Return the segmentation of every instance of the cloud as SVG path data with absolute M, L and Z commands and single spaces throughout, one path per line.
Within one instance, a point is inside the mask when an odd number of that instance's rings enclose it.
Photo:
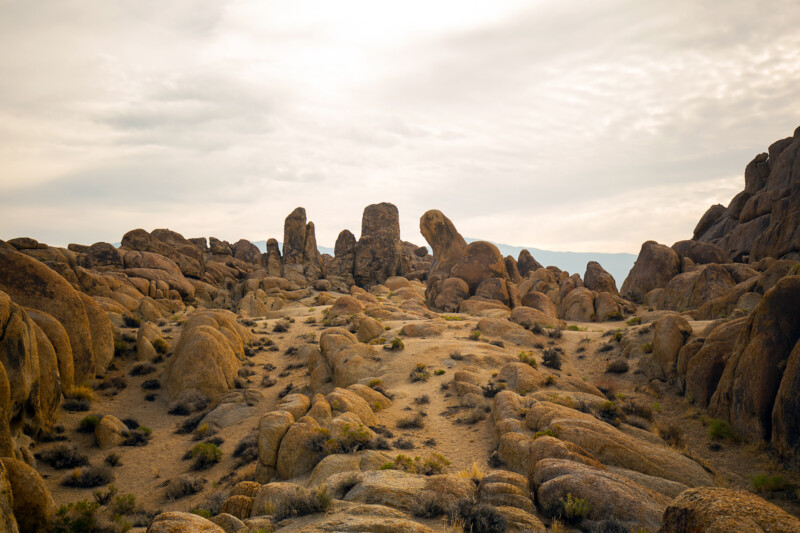
M 317 228 L 318 242 L 330 246 L 343 227 L 359 234 L 361 211 L 369 203 L 392 201 L 400 208 L 403 238 L 422 243 L 417 220 L 430 207 L 443 210 L 464 234 L 514 244 L 573 251 L 635 251 L 650 237 L 667 243 L 690 237 L 694 224 L 710 203 L 726 203 L 742 186 L 744 165 L 773 141 L 791 134 L 800 121 L 800 104 L 795 95 L 800 72 L 800 5 L 782 0 L 766 8 L 747 2 L 538 2 L 408 2 L 388 5 L 365 1 L 326 2 L 117 2 L 91 6 L 69 0 L 46 9 L 32 2 L 8 1 L 0 4 L 0 48 L 14 52 L 0 56 L 0 180 L 0 239 L 27 234 L 49 243 L 116 241 L 131 227 L 170 227 L 187 235 L 215 235 L 225 239 L 281 237 L 283 219 L 295 206 L 304 205 Z

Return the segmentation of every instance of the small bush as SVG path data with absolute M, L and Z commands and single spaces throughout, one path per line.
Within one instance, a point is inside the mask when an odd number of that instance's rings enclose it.
M 429 395 L 425 394 L 414 399 L 414 403 L 418 405 L 425 405 L 430 404 L 430 399 Z
M 99 505 L 104 506 L 108 504 L 117 492 L 116 487 L 111 483 L 108 488 L 104 492 L 103 490 L 93 491 L 93 498 Z
M 134 376 L 147 375 L 152 373 L 156 371 L 156 367 L 151 364 L 147 363 L 136 363 L 131 369 L 129 373 L 130 376 Z
M 504 533 L 507 528 L 507 520 L 495 507 L 485 504 L 479 504 L 475 498 L 462 498 L 454 503 L 451 508 L 449 514 L 449 523 L 454 524 L 459 524 L 465 532 L 498 533 Z
M 641 349 L 644 354 L 648 354 L 653 352 L 653 348 L 652 343 L 648 342 L 641 345 Z
M 470 339 L 476 341 L 480 339 L 481 335 L 481 331 L 477 329 L 473 329 L 475 330 L 472 330 L 469 336 Z
M 402 418 L 397 421 L 396 427 L 400 429 L 419 429 L 424 427 L 423 415 L 418 412 L 410 416 Z
M 74 468 L 76 467 L 88 465 L 89 463 L 87 456 L 79 453 L 76 447 L 71 447 L 65 444 L 62 444 L 35 454 L 35 458 L 56 469 Z
M 543 334 L 543 330 L 542 326 L 538 323 L 535 323 L 531 326 L 530 331 L 536 335 L 540 335 Z
M 447 372 L 443 369 L 438 369 L 434 371 L 434 375 L 438 376 L 443 375 Z
M 90 402 L 82 399 L 67 399 L 62 403 L 62 407 L 65 411 L 72 412 L 84 412 L 89 411 L 90 407 Z
M 560 370 L 562 365 L 562 361 L 560 355 L 556 350 L 552 349 L 548 349 L 544 351 L 542 364 L 547 367 L 553 369 Z
M 518 354 L 518 358 L 520 362 L 527 364 L 533 368 L 537 368 L 538 364 L 534 356 L 533 352 L 527 352 L 523 351 Z
M 113 475 L 110 468 L 106 466 L 89 466 L 87 467 L 74 469 L 72 473 L 63 478 L 62 485 L 71 487 L 84 488 L 90 488 L 105 485 L 109 483 L 113 480 Z
M 140 327 L 141 323 L 140 319 L 132 315 L 128 314 L 124 314 L 122 318 L 123 318 L 123 323 L 125 327 L 132 328 L 136 328 Z
M 675 446 L 681 446 L 684 441 L 684 432 L 682 427 L 676 423 L 669 423 L 658 426 L 658 434 L 669 444 Z
M 157 379 L 150 379 L 145 381 L 141 384 L 141 388 L 145 390 L 159 390 L 161 387 L 160 381 Z
M 394 441 L 393 446 L 398 449 L 407 450 L 413 449 L 415 447 L 412 440 L 404 437 L 400 437 Z
M 544 385 L 547 386 L 555 385 L 557 381 L 555 377 L 555 376 L 549 374 L 549 375 L 546 376 L 544 381 Z
M 709 437 L 715 440 L 728 440 L 734 442 L 739 442 L 739 436 L 727 421 L 716 419 L 710 420 L 708 433 Z
M 95 429 L 99 424 L 101 418 L 96 415 L 88 415 L 80 420 L 78 427 L 78 431 L 82 433 L 94 433 Z
M 558 339 L 562 338 L 563 334 L 562 329 L 560 328 L 555 328 L 549 332 L 548 335 L 549 337 L 554 339 Z
M 161 355 L 167 354 L 169 350 L 169 346 L 165 340 L 161 338 L 156 338 L 152 343 L 153 346 L 158 354 L 163 354 Z
M 124 446 L 129 446 L 134 447 L 145 446 L 149 442 L 152 437 L 152 433 L 151 429 L 145 426 L 141 426 L 134 430 L 129 432 L 121 444 Z
M 485 475 L 485 471 L 483 469 L 478 463 L 477 461 L 473 461 L 471 468 L 467 470 L 462 470 L 457 473 L 458 477 L 466 479 L 471 479 L 477 486 Z
M 276 322 L 273 326 L 273 333 L 282 333 L 287 331 L 290 327 L 290 321 L 283 319 Z
M 428 381 L 430 378 L 430 373 L 427 369 L 426 365 L 422 363 L 417 363 L 414 369 L 410 374 L 410 378 L 411 382 Z
M 579 523 L 588 516 L 591 509 L 591 507 L 585 499 L 575 498 L 568 492 L 566 499 L 563 498 L 560 500 L 562 509 L 561 510 L 561 516 L 567 521 L 571 523 Z
M 110 467 L 115 467 L 121 465 L 121 458 L 119 454 L 111 452 L 104 459 L 104 464 Z
M 394 337 L 388 344 L 384 345 L 384 350 L 395 351 L 400 351 L 404 349 L 404 344 L 402 340 L 398 337 Z
M 460 352 L 460 351 L 455 350 L 448 355 L 451 359 L 459 361 L 464 359 L 464 357 Z
M 486 386 L 482 386 L 483 396 L 488 398 L 492 398 L 497 395 L 501 391 L 506 389 L 506 384 L 502 383 L 489 382 Z
M 607 365 L 606 370 L 607 373 L 617 373 L 619 374 L 627 372 L 629 369 L 629 364 L 625 359 L 621 358 L 611 360 Z
M 421 518 L 436 518 L 443 515 L 447 512 L 444 501 L 438 493 L 431 491 L 422 491 L 413 504 L 412 511 L 413 516 Z
M 626 325 L 631 326 L 640 325 L 642 321 L 641 317 L 635 316 L 625 321 Z
M 165 497 L 169 500 L 175 500 L 190 495 L 194 494 L 202 490 L 205 483 L 204 479 L 188 475 L 183 475 L 169 481 L 165 493 Z
M 195 393 L 190 393 L 181 399 L 181 400 L 170 405 L 168 410 L 168 414 L 180 416 L 185 416 L 197 411 L 205 409 L 209 402 L 209 398 L 200 392 L 193 392 Z
M 193 465 L 192 466 L 194 470 L 199 470 L 206 469 L 220 462 L 222 458 L 222 451 L 217 445 L 210 443 L 200 443 L 195 445 L 189 453 L 189 458 L 194 459 Z
M 132 418 L 125 418 L 121 420 L 126 427 L 131 430 L 134 430 L 141 426 L 137 420 Z
M 275 507 L 273 518 L 276 520 L 282 520 L 289 517 L 302 516 L 324 512 L 329 508 L 332 501 L 332 497 L 326 485 L 322 485 L 314 491 L 309 490 L 304 493 L 298 493 L 287 496 L 277 502 L 273 502 Z
M 256 460 L 258 456 L 258 431 L 253 431 L 241 439 L 236 446 L 233 453 L 233 457 L 238 459 L 240 464 L 244 464 L 252 462 Z
M 48 531 L 55 533 L 76 533 L 91 532 L 95 531 L 95 526 L 98 521 L 97 512 L 100 506 L 95 502 L 91 502 L 83 500 L 81 501 L 60 506 L 53 521 L 49 524 Z

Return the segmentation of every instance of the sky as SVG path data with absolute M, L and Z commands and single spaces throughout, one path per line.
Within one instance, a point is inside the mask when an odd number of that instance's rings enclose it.
M 212 235 L 225 240 L 282 238 L 283 220 L 296 206 L 303 206 L 316 227 L 318 244 L 330 246 L 345 227 L 359 236 L 363 207 L 385 200 L 399 206 L 402 238 L 423 245 L 418 219 L 427 209 L 442 209 L 464 236 L 551 250 L 637 253 L 642 242 L 652 239 L 668 244 L 691 237 L 695 223 L 712 203 L 727 203 L 744 186 L 743 167 L 773 142 L 791 135 L 800 122 L 800 4 L 796 0 L 752 1 L 623 0 L 409 1 L 122 0 L 113 2 L 0 0 L 0 240 L 27 235 L 49 244 L 118 242 L 128 229 L 168 227 L 190 237 Z

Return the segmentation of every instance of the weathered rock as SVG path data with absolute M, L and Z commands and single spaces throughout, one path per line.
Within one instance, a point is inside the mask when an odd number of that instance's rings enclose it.
M 413 511 L 417 503 L 420 491 L 435 491 L 443 504 L 451 503 L 458 499 L 471 496 L 475 491 L 475 484 L 470 480 L 448 475 L 426 476 L 411 474 L 395 470 L 377 470 L 364 473 L 361 482 L 346 495 L 346 501 L 366 502 L 386 505 L 407 511 Z
M 220 509 L 220 513 L 228 514 L 242 520 L 250 517 L 252 510 L 254 500 L 254 496 L 238 495 L 231 495 L 223 504 Z M 257 485 L 260 489 L 260 484 Z
M 304 271 L 304 254 L 306 242 L 307 222 L 305 209 L 299 206 L 285 218 L 284 228 L 283 251 L 282 255 L 283 265 L 282 276 L 290 281 L 299 282 L 306 282 Z
M 655 364 L 649 377 L 664 380 L 674 381 L 677 375 L 677 367 L 678 353 L 685 343 L 687 338 L 692 334 L 692 328 L 683 316 L 672 314 L 655 321 L 654 334 L 652 343 L 653 351 L 651 356 Z
M 306 226 L 306 235 L 303 253 L 304 265 L 304 275 L 310 283 L 323 278 L 324 274 L 321 254 L 318 251 L 315 233 L 315 227 L 313 222 L 309 222 Z
M 332 317 L 343 316 L 347 317 L 353 315 L 363 312 L 364 308 L 363 304 L 351 296 L 343 295 L 336 300 L 330 309 L 329 314 Z
M 353 321 L 356 331 L 355 335 L 359 342 L 368 342 L 379 337 L 384 334 L 384 326 L 376 319 L 362 315 L 357 315 Z
M 424 322 L 413 322 L 405 324 L 401 330 L 403 335 L 414 338 L 419 337 L 423 337 L 440 336 L 445 330 L 445 325 L 434 322 L 426 321 Z
M 783 374 L 782 370 L 800 336 L 800 321 L 795 317 L 800 316 L 800 276 L 787 276 L 777 283 L 764 297 L 751 314 L 738 339 L 733 352 L 728 361 L 716 391 L 710 400 L 709 409 L 714 415 L 729 420 L 740 434 L 751 438 L 768 439 L 771 435 L 773 406 Z
M 190 513 L 170 511 L 157 515 L 150 524 L 147 529 L 147 533 L 226 533 L 226 531 L 209 520 L 195 514 Z
M 460 305 L 465 299 L 469 298 L 469 287 L 464 280 L 457 278 L 448 278 L 440 283 L 440 291 L 436 296 L 432 306 L 446 312 L 453 312 L 458 311 Z
M 716 487 L 691 488 L 680 494 L 665 510 L 659 533 L 787 533 L 800 531 L 800 520 L 790 515 L 778 507 L 749 492 Z
M 280 248 L 277 240 L 273 238 L 267 239 L 266 250 L 266 256 L 264 260 L 264 264 L 268 276 L 278 278 L 282 275 L 282 258 Z
M 62 389 L 66 391 L 71 390 L 74 385 L 74 372 L 72 351 L 68 334 L 61 323 L 49 314 L 33 309 L 27 307 L 26 312 L 31 319 L 37 324 L 47 336 L 55 352 L 58 363 L 59 375 Z
M 462 257 L 452 267 L 451 276 L 460 278 L 466 282 L 470 289 L 470 293 L 474 294 L 480 284 L 490 278 L 498 278 L 505 279 L 507 275 L 503 258 L 496 246 L 486 241 L 474 241 L 467 246 Z
M 587 265 L 583 280 L 586 288 L 596 292 L 605 292 L 617 295 L 619 294 L 613 276 L 606 271 L 600 264 L 594 261 L 589 261 Z
M 544 267 L 539 262 L 535 260 L 527 249 L 524 249 L 520 251 L 517 261 L 517 266 L 520 276 L 524 278 L 530 273 L 542 268 Z
M 0 533 L 19 533 L 18 525 L 14 515 L 12 489 L 5 466 L 0 461 Z
M 253 244 L 249 241 L 245 239 L 241 239 L 235 243 L 233 247 L 233 256 L 239 260 L 253 265 L 258 267 L 262 267 L 262 255 L 258 247 Z
M 244 524 L 240 518 L 226 513 L 221 513 L 210 519 L 216 525 L 220 527 L 227 533 L 247 533 L 248 527 Z
M 62 324 L 68 335 L 73 356 L 75 382 L 81 383 L 95 376 L 95 362 L 92 342 L 91 325 L 81 298 L 65 279 L 43 264 L 20 253 L 0 249 L 0 290 L 6 293 L 17 304 L 39 310 L 52 316 Z
M 274 411 L 267 414 L 260 420 L 258 428 L 258 453 L 259 463 L 269 468 L 261 470 L 265 473 L 265 478 L 255 480 L 261 483 L 268 483 L 274 473 L 281 441 L 290 427 L 294 424 L 295 420 L 293 416 L 289 413 L 284 411 Z
M 660 525 L 661 518 L 670 500 L 666 497 L 615 473 L 563 459 L 543 459 L 535 465 L 533 482 L 536 489 L 537 501 L 548 516 L 558 516 L 562 509 L 562 503 L 570 493 L 574 498 L 585 499 L 590 506 L 587 518 L 595 520 L 613 518 L 633 526 L 654 529 Z
M 50 521 L 55 517 L 56 509 L 55 503 L 43 479 L 32 467 L 21 461 L 8 457 L 1 457 L 0 461 L 5 469 L 13 497 L 13 504 L 14 516 L 19 527 L 20 533 L 31 533 L 46 530 Z M 0 516 L 0 524 L 4 520 Z
M 527 329 L 531 329 L 537 324 L 542 327 L 558 327 L 563 326 L 563 321 L 552 315 L 530 307 L 522 306 L 514 309 L 511 313 L 509 319 Z
M 620 292 L 622 296 L 636 302 L 642 301 L 647 293 L 654 289 L 664 287 L 673 277 L 679 273 L 680 261 L 676 253 L 670 248 L 652 241 L 648 241 L 643 244 L 636 262 L 624 282 Z
M 346 290 L 355 283 L 353 275 L 355 262 L 355 253 L 356 241 L 355 237 L 350 231 L 345 229 L 340 232 L 335 243 L 334 258 L 327 269 L 326 274 L 329 279 L 338 280 L 344 285 L 340 289 Z
M 735 344 L 737 338 L 744 327 L 747 318 L 743 318 L 727 322 L 716 327 L 708 336 L 700 349 L 687 362 L 685 371 L 686 397 L 698 405 L 706 407 L 716 389 Z
M 106 450 L 118 446 L 123 442 L 128 431 L 127 426 L 115 416 L 111 415 L 104 415 L 96 427 L 94 432 L 98 447 L 102 450 Z
M 114 354 L 114 339 L 115 337 L 114 328 L 107 314 L 90 296 L 79 292 L 78 294 L 82 302 L 89 321 L 95 365 L 94 371 L 98 376 L 103 374 L 113 358 Z
M 696 308 L 707 302 L 723 296 L 729 290 L 735 285 L 734 279 L 725 267 L 715 264 L 699 266 L 695 270 L 677 275 L 667 283 L 659 299 L 659 304 L 661 308 L 679 311 Z
M 532 392 L 538 389 L 544 382 L 544 378 L 539 371 L 524 363 L 519 362 L 505 364 L 500 371 L 499 378 L 503 379 L 510 390 Z
M 721 248 L 715 244 L 693 240 L 685 240 L 674 243 L 672 248 L 678 255 L 680 259 L 689 258 L 694 264 L 727 263 L 729 260 L 728 254 Z
M 595 293 L 584 287 L 579 287 L 569 291 L 559 306 L 560 314 L 565 320 L 584 322 L 595 321 L 597 317 L 594 308 L 594 301 Z
M 234 381 L 244 356 L 244 345 L 253 341 L 252 333 L 238 323 L 234 314 L 228 311 L 216 310 L 195 311 L 184 325 L 181 335 L 168 362 L 161 379 L 171 399 L 174 400 L 186 393 L 199 392 L 213 399 L 234 387 Z
M 304 416 L 308 411 L 311 405 L 311 401 L 305 394 L 293 393 L 295 394 L 290 394 L 281 399 L 276 406 L 276 411 L 284 411 L 290 413 L 295 420 L 298 420 Z
M 321 458 L 320 452 L 314 449 L 313 443 L 315 438 L 319 433 L 321 429 L 318 423 L 312 418 L 307 416 L 302 418 L 289 427 L 280 444 L 276 464 L 277 474 L 283 479 L 290 479 L 311 471 Z
M 693 234 L 693 239 L 696 240 L 700 239 L 704 234 L 722 218 L 726 210 L 725 206 L 719 204 L 715 204 L 708 209 L 701 218 L 695 228 Z
M 513 322 L 499 318 L 483 318 L 477 323 L 477 328 L 484 335 L 491 337 L 497 337 L 507 342 L 511 342 L 521 346 L 532 347 L 536 342 L 535 336 L 523 327 Z
M 428 284 L 426 290 L 426 298 L 429 304 L 435 307 L 442 308 L 435 303 L 442 290 L 442 283 L 449 278 L 452 268 L 464 255 L 467 245 L 464 239 L 458 232 L 453 224 L 444 214 L 437 210 L 429 210 L 420 218 L 420 231 L 432 249 L 433 255 L 433 262 L 428 274 Z
M 353 272 L 355 283 L 362 287 L 367 287 L 384 282 L 388 277 L 406 274 L 407 267 L 403 255 L 402 245 L 400 239 L 399 214 L 396 206 L 386 202 L 367 206 L 363 211 L 361 236 L 355 246 L 354 268 Z
M 772 445 L 784 459 L 796 463 L 800 452 L 800 341 L 798 341 L 789 356 L 777 394 L 771 416 L 772 425 L 771 436 Z

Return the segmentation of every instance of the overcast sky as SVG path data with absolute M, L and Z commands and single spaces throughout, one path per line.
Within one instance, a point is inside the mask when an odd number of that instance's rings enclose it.
M 690 237 L 695 223 L 711 203 L 728 202 L 743 186 L 743 169 L 752 157 L 800 126 L 800 2 L 788 1 L 490 1 L 310 1 L 132 0 L 111 2 L 0 0 L 0 239 L 29 235 L 49 244 L 117 242 L 128 229 L 168 227 L 189 237 L 213 235 L 228 240 L 282 238 L 283 218 L 301 205 L 316 224 L 318 243 L 331 246 L 343 227 L 358 235 L 364 205 L 392 201 L 400 210 L 402 238 L 422 244 L 418 218 L 431 207 L 444 211 L 465 236 L 555 250 L 635 252 L 649 238 L 668 243 Z

